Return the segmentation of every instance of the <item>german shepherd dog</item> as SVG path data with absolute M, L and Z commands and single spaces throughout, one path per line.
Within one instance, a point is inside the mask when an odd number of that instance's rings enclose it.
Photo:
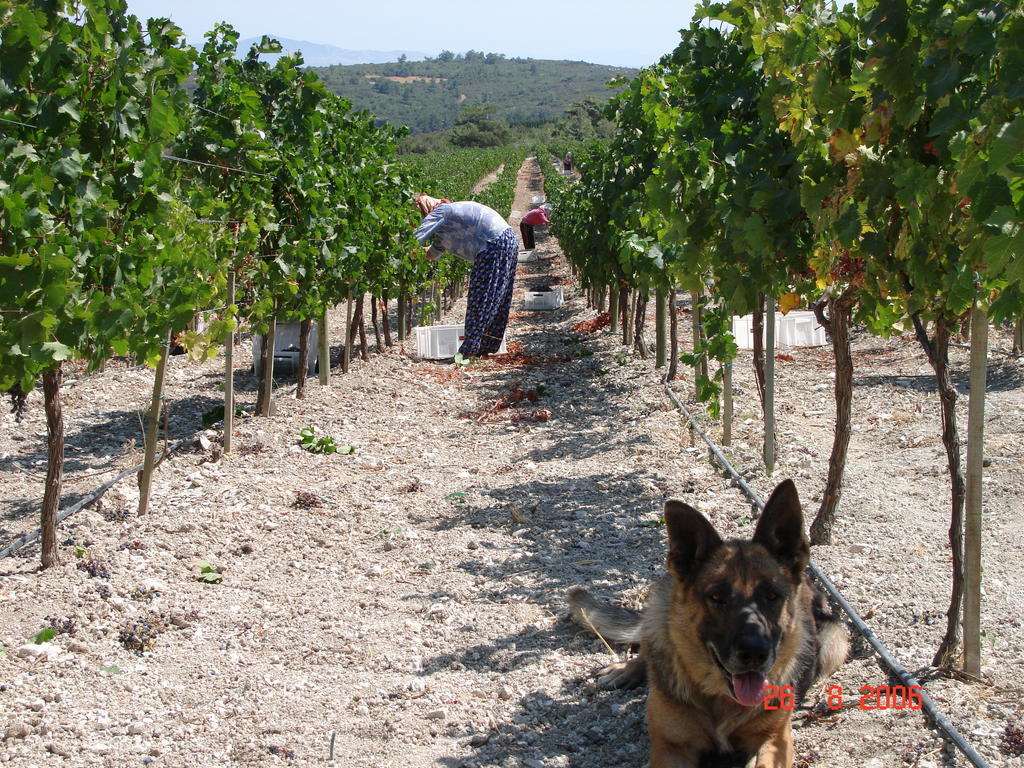
M 582 587 L 573 587 L 567 595 L 574 621 L 611 641 L 639 645 L 640 655 L 602 670 L 599 686 L 625 689 L 649 680 L 647 708 L 651 768 L 791 768 L 794 757 L 791 723 L 792 706 L 799 703 L 815 680 L 832 674 L 846 658 L 849 642 L 848 633 L 804 572 L 809 560 L 809 542 L 803 531 L 803 515 L 794 483 L 786 479 L 775 488 L 750 540 L 723 540 L 704 516 L 683 502 L 669 499 L 664 508 L 669 544 L 666 575 L 653 587 L 643 613 L 603 603 Z M 766 699 L 772 686 L 793 696 Z

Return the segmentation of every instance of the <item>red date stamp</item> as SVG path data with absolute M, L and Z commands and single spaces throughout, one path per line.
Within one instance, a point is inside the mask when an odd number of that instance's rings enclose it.
M 867 685 L 860 687 L 858 705 L 861 710 L 920 710 L 923 705 L 922 690 L 921 686 L 876 686 Z M 793 686 L 782 686 L 766 685 L 765 690 L 764 709 L 769 710 L 792 710 L 796 704 Z M 827 690 L 827 706 L 835 711 L 844 707 L 844 693 L 841 686 L 830 686 Z

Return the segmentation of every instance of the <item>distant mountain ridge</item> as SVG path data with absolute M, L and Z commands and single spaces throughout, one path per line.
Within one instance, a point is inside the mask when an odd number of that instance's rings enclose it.
M 385 51 L 344 49 L 336 46 L 272 36 L 281 43 L 285 51 L 289 53 L 301 50 L 306 67 L 323 67 L 335 65 L 349 65 L 396 62 L 403 56 L 410 60 L 418 60 L 426 58 L 427 54 L 422 52 L 402 50 Z M 238 55 L 244 56 L 253 44 L 258 44 L 262 37 L 252 37 L 239 40 Z M 279 54 L 264 54 L 263 58 L 270 62 L 275 61 Z
M 332 91 L 348 99 L 356 109 L 367 109 L 379 118 L 397 126 L 407 126 L 412 133 L 425 133 L 451 128 L 465 107 L 482 104 L 494 104 L 496 116 L 515 124 L 541 123 L 558 119 L 573 105 L 590 97 L 603 103 L 614 93 L 605 83 L 616 78 L 630 79 L 637 74 L 637 69 L 593 64 L 580 61 L 558 61 L 511 58 L 498 54 L 471 51 L 457 55 L 445 50 L 436 57 L 421 61 L 396 61 L 392 63 L 321 67 L 310 67 Z

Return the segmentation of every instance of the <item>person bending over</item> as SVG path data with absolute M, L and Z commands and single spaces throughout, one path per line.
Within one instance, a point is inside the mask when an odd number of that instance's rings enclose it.
M 426 258 L 435 259 L 448 252 L 472 264 L 465 322 L 465 338 L 458 351 L 465 358 L 495 353 L 502 343 L 508 320 L 517 265 L 518 241 L 513 230 L 502 216 L 491 208 L 473 201 L 453 202 L 419 194 L 415 201 L 424 219 L 413 234 L 421 245 L 429 245 Z
M 521 218 L 520 227 L 524 250 L 533 250 L 535 246 L 534 233 L 534 227 L 543 224 L 549 224 L 550 220 L 543 208 L 539 207 L 530 211 Z

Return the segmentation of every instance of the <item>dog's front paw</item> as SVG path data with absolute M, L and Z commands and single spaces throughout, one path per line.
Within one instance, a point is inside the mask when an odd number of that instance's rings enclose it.
M 642 685 L 646 679 L 646 664 L 641 656 L 637 656 L 627 661 L 615 663 L 600 670 L 598 674 L 597 687 L 605 690 L 618 689 L 629 689 Z

